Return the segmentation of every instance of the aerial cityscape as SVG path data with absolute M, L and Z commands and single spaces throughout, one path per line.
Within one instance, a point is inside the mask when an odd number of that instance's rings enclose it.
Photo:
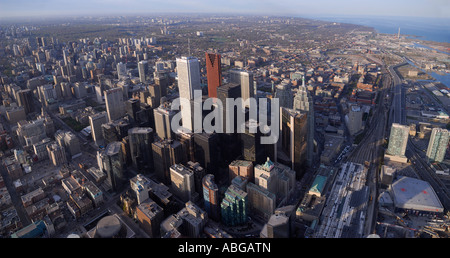
M 207 12 L 203 9 L 187 8 L 183 14 L 184 2 L 172 11 L 161 7 L 152 13 L 146 6 L 135 16 L 127 6 L 122 15 L 90 11 L 71 16 L 58 9 L 47 9 L 59 15 L 43 17 L 31 12 L 35 4 L 25 0 L 20 3 L 31 7 L 21 10 L 6 2 L 0 18 L 0 238 L 241 238 L 252 239 L 285 238 L 448 238 L 450 234 L 450 44 L 450 27 L 438 24 L 440 33 L 419 35 L 395 23 L 390 33 L 369 23 L 351 23 L 342 18 L 313 19 L 315 13 L 303 16 L 292 11 L 283 15 L 279 9 L 270 15 L 270 3 L 247 13 L 220 6 L 226 12 Z M 209 246 L 190 246 L 186 243 L 178 252 L 213 252 Z M 246 251 L 271 251 L 265 242 L 242 249 Z M 246 4 L 229 1 L 246 10 Z M 94 10 L 100 3 L 93 1 Z

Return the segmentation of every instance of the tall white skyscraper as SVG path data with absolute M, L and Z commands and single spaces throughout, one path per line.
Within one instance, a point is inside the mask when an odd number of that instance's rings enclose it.
M 193 57 L 182 57 L 176 59 L 177 67 L 178 80 L 179 96 L 182 99 L 186 99 L 190 101 L 194 101 L 194 90 L 201 90 L 200 79 L 200 73 L 199 62 L 197 58 Z M 181 114 L 183 127 L 189 130 L 193 131 L 193 121 L 192 110 L 188 109 L 191 105 L 187 108 L 181 108 Z
M 105 101 L 108 118 L 110 122 L 120 118 L 124 116 L 125 114 L 125 110 L 123 98 L 123 93 L 121 88 L 118 87 L 104 91 Z
M 194 90 L 201 90 L 200 81 L 200 73 L 199 62 L 197 58 L 193 57 L 182 57 L 176 59 L 177 65 L 178 82 L 179 92 L 180 98 L 185 98 L 190 100 L 194 100 Z

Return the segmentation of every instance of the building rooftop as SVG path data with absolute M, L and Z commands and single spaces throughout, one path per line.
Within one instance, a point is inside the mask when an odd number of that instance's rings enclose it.
M 441 203 L 434 190 L 428 182 L 413 178 L 403 176 L 391 184 L 392 186 L 391 190 L 393 194 L 394 205 L 398 208 L 409 209 L 432 212 L 443 212 L 444 209 Z

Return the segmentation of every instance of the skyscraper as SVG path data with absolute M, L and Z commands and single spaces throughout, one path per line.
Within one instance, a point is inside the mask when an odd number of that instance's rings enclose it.
M 140 61 L 138 64 L 138 69 L 140 81 L 141 82 L 143 83 L 147 81 L 148 73 L 149 73 L 149 69 L 148 62 L 146 61 Z
M 133 167 L 139 170 L 145 169 L 147 170 L 153 168 L 153 157 L 151 144 L 153 143 L 153 129 L 149 127 L 135 127 L 128 130 L 130 148 L 132 164 Z
M 125 115 L 125 111 L 123 97 L 123 92 L 121 88 L 118 87 L 104 91 L 105 101 L 108 118 L 109 121 L 111 122 L 124 116 Z
M 219 192 L 218 186 L 217 185 L 214 181 L 214 175 L 210 174 L 208 174 L 203 177 L 202 183 L 203 189 L 203 195 L 205 207 L 205 210 L 208 214 L 209 218 L 213 219 L 217 221 L 220 219 Z
M 236 120 L 237 116 L 237 111 L 241 109 L 241 107 L 236 107 L 232 110 L 234 114 L 230 114 L 227 110 L 227 106 L 226 99 L 228 98 L 235 99 L 241 97 L 241 95 L 240 84 L 236 83 L 227 83 L 217 89 L 217 97 L 222 103 L 223 108 L 222 112 L 223 116 L 223 123 L 222 121 L 223 127 L 223 133 L 226 133 L 226 116 L 229 115 L 233 115 L 233 121 L 234 127 L 229 129 L 231 129 L 233 133 L 238 131 L 237 130 Z
M 189 168 L 181 164 L 175 164 L 170 167 L 170 176 L 172 189 L 172 193 L 179 198 L 184 202 L 191 201 L 195 200 L 195 197 L 199 197 L 198 196 L 195 191 L 194 176 L 194 172 Z
M 280 138 L 279 143 L 281 144 L 281 148 L 285 155 L 287 155 L 287 160 L 283 159 L 284 155 L 278 155 L 278 161 L 287 165 L 296 171 L 299 180 L 303 175 L 302 167 L 306 161 L 307 143 L 307 124 L 308 122 L 306 113 L 287 108 L 280 107 Z
M 170 140 L 163 140 L 152 143 L 152 149 L 154 164 L 154 170 L 157 177 L 159 181 L 165 184 L 170 184 L 170 166 L 180 163 L 184 162 L 184 158 L 185 154 L 184 153 L 181 145 L 178 141 Z
M 391 129 L 388 148 L 386 152 L 386 154 L 393 156 L 402 157 L 406 156 L 405 155 L 406 148 L 409 134 L 409 126 L 403 125 L 397 123 L 393 123 Z
M 177 67 L 176 65 L 178 79 L 179 97 L 186 100 L 190 101 L 194 100 L 194 90 L 201 90 L 200 79 L 200 73 L 199 62 L 197 58 L 191 57 L 182 57 L 176 59 Z M 181 107 L 181 114 L 183 127 L 189 130 L 193 131 L 193 121 L 192 110 L 189 110 L 188 107 Z
M 27 114 L 33 111 L 34 110 L 33 106 L 32 97 L 32 91 L 29 89 L 23 89 L 25 90 L 21 90 L 16 93 L 17 96 L 16 97 L 18 105 L 24 107 L 24 110 L 26 114 Z
M 124 79 L 127 77 L 127 68 L 126 64 L 125 64 L 121 62 L 117 64 L 117 72 L 118 78 L 119 80 Z
M 141 111 L 140 110 L 140 101 L 141 100 L 132 98 L 124 102 L 125 110 L 127 115 L 128 115 L 130 123 L 133 125 L 131 126 L 137 126 L 137 112 Z
M 427 150 L 426 155 L 430 162 L 441 162 L 444 160 L 445 154 L 446 153 L 449 141 L 450 132 L 448 130 L 440 128 L 433 128 L 430 138 Z
M 153 110 L 154 114 L 155 127 L 156 135 L 161 139 L 174 139 L 174 133 L 171 128 L 171 122 L 172 118 L 176 115 L 175 111 L 171 110 L 171 106 L 170 102 L 164 102 L 166 103 L 161 103 L 161 105 L 157 108 Z
M 209 173 L 215 175 L 217 179 L 218 177 L 219 152 L 219 148 L 218 146 L 219 142 L 219 138 L 218 134 L 212 133 L 214 134 L 202 133 L 200 134 L 194 134 L 194 149 L 195 151 L 194 155 L 197 162 Z
M 307 89 L 305 85 L 305 79 L 303 75 L 302 80 L 302 86 L 300 86 L 295 97 L 294 96 L 293 109 L 301 112 L 307 113 L 307 121 L 308 125 L 307 132 L 307 147 L 306 158 L 308 166 L 312 166 L 313 161 L 314 149 L 314 139 L 315 129 L 314 110 L 313 99 L 310 93 Z
M 120 190 L 125 183 L 125 179 L 123 165 L 121 146 L 121 142 L 112 142 L 107 145 L 105 149 L 99 152 L 100 158 L 102 164 L 101 168 L 102 167 L 107 176 L 108 181 L 112 187 L 112 190 L 116 192 Z
M 248 214 L 249 210 L 247 193 L 240 189 L 234 185 L 230 185 L 225 193 L 224 198 L 221 203 L 221 219 L 224 224 L 228 226 L 235 226 L 245 224 L 248 220 Z
M 241 86 L 241 97 L 243 101 L 245 101 L 249 98 L 254 97 L 254 93 L 255 91 L 254 86 L 253 73 L 249 71 L 241 70 L 230 70 L 230 82 L 240 84 Z M 250 108 L 247 104 L 245 107 Z
M 284 79 L 281 83 L 276 86 L 275 97 L 279 99 L 279 103 L 280 107 L 285 107 L 291 109 L 293 106 L 293 96 L 291 88 L 292 88 L 290 82 Z
M 208 95 L 210 98 L 215 97 L 217 97 L 217 88 L 221 86 L 222 84 L 221 60 L 221 55 L 219 54 L 209 53 L 205 53 L 206 59 L 207 80 L 208 84 Z

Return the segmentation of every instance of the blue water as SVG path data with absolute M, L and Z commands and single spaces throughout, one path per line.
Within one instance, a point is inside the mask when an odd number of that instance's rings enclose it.
M 355 16 L 351 17 L 328 17 L 325 16 L 321 17 L 306 17 L 308 18 L 312 18 L 320 20 L 344 23 L 348 23 L 362 25 L 374 28 L 378 33 L 397 34 L 400 26 L 400 33 L 403 35 L 411 35 L 418 36 L 420 39 L 439 42 L 445 42 L 450 43 L 450 16 L 449 18 L 403 17 L 385 17 L 375 16 L 359 17 Z

